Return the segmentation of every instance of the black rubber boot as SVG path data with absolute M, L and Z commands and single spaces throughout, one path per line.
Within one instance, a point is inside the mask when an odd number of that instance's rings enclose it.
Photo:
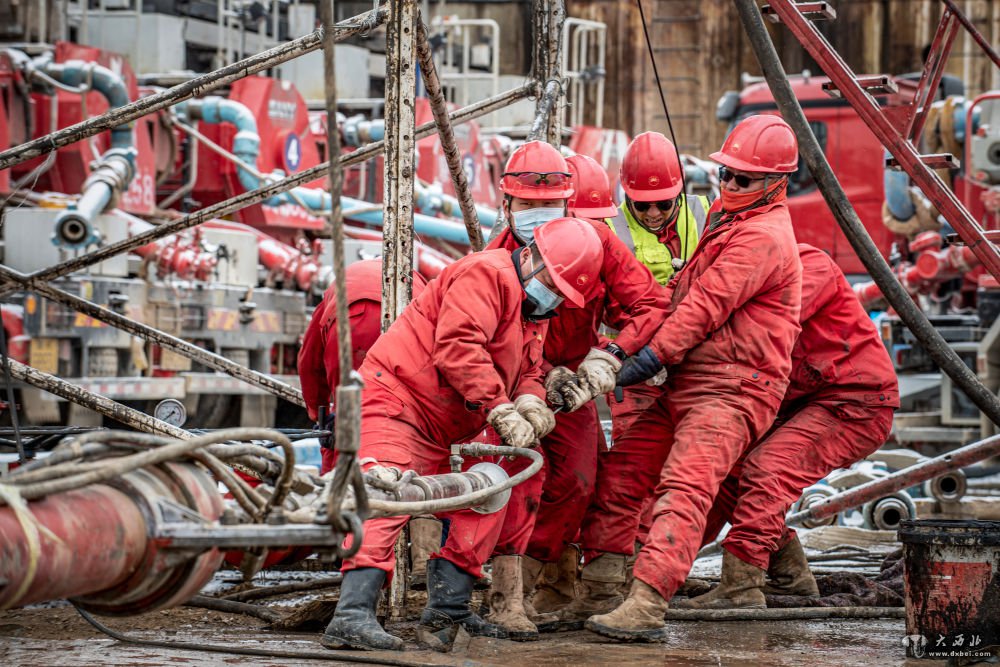
M 334 614 L 321 639 L 321 643 L 325 648 L 338 649 L 344 648 L 366 650 L 404 650 L 403 640 L 386 632 L 379 624 L 376 618 L 376 609 L 380 593 L 386 579 L 386 572 L 376 568 L 360 568 L 344 573 L 340 589 L 340 597 Z
M 418 640 L 439 651 L 452 645 L 460 627 L 470 635 L 498 638 L 507 638 L 507 632 L 499 626 L 487 622 L 470 608 L 471 596 L 476 579 L 447 560 L 435 557 L 427 562 L 427 582 L 428 602 L 421 616 L 417 632 Z

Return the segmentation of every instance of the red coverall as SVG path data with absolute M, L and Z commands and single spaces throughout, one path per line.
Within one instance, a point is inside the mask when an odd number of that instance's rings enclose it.
M 496 550 L 501 555 L 528 555 L 544 562 L 555 562 L 567 544 L 576 538 L 593 489 L 599 449 L 606 449 L 595 403 L 591 401 L 573 413 L 556 412 L 556 428 L 540 442 L 546 463 L 540 472 L 513 489 Z M 550 321 L 545 338 L 543 367 L 545 372 L 556 366 L 565 366 L 574 371 L 593 347 L 600 343 L 597 332 L 606 309 L 608 323 L 621 331 L 615 341 L 627 354 L 633 354 L 649 341 L 665 314 L 666 294 L 649 271 L 614 234 L 606 224 L 592 222 L 602 241 L 605 259 L 600 274 L 602 289 L 581 309 L 565 301 L 557 310 L 558 315 Z M 508 228 L 490 244 L 488 248 L 503 248 L 510 254 L 521 245 Z M 505 465 L 512 474 L 528 464 L 519 460 Z
M 404 311 L 390 329 L 377 340 L 360 368 L 364 381 L 359 459 L 366 470 L 376 463 L 422 474 L 449 472 L 450 444 L 467 441 L 484 429 L 487 414 L 498 405 L 511 402 L 519 395 L 529 393 L 545 399 L 541 367 L 545 323 L 524 321 L 520 310 L 525 295 L 509 252 L 497 249 L 466 256 L 447 268 Z M 481 566 L 493 549 L 503 514 L 481 515 L 467 511 L 439 515 L 452 521 L 445 547 L 431 558 L 444 558 L 475 577 L 481 576 Z M 365 540 L 357 555 L 344 561 L 343 570 L 374 566 L 391 573 L 395 564 L 393 549 L 398 533 L 407 520 L 405 516 L 372 519 L 365 524 Z
M 583 545 L 588 560 L 603 552 L 631 554 L 644 499 L 654 490 L 653 529 L 635 564 L 634 575 L 669 599 L 687 576 L 702 538 L 709 509 L 723 480 L 744 450 L 767 430 L 774 418 L 788 382 L 792 348 L 800 330 L 801 266 L 783 194 L 770 203 L 720 219 L 720 201 L 712 206 L 712 222 L 688 264 L 671 283 L 671 312 L 650 344 L 670 374 L 665 391 L 602 460 L 595 496 L 584 522 Z
M 332 284 L 315 310 L 303 338 L 297 365 L 304 400 L 310 419 L 317 420 L 319 407 L 331 404 L 334 400 L 333 391 L 340 381 L 336 311 L 336 285 Z M 358 370 L 366 355 L 381 333 L 381 308 L 382 264 L 378 259 L 355 262 L 346 267 L 345 278 L 351 331 L 352 367 Z M 335 457 L 332 449 L 323 448 L 321 472 L 325 473 L 332 469 Z M 414 300 L 421 294 L 427 282 L 414 271 L 412 287 Z
M 836 264 L 823 252 L 806 244 L 798 246 L 803 267 L 802 306 L 802 331 L 792 353 L 793 367 L 789 387 L 775 423 L 768 435 L 742 458 L 726 478 L 709 518 L 706 539 L 712 540 L 727 520 L 732 527 L 721 545 L 742 560 L 766 571 L 770 555 L 785 545 L 795 532 L 785 526 L 785 515 L 802 491 L 837 468 L 844 468 L 878 450 L 891 430 L 893 411 L 900 405 L 895 371 L 876 328 Z

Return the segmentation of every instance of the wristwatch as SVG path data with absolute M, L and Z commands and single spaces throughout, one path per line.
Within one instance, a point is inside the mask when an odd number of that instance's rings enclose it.
M 624 363 L 628 356 L 623 349 L 614 343 L 610 343 L 603 349 L 607 352 L 613 355 L 620 361 Z

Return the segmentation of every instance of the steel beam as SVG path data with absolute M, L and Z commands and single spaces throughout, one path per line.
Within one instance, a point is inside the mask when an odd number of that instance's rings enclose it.
M 799 524 L 805 521 L 814 521 L 823 519 L 860 506 L 866 503 L 935 478 L 941 475 L 961 469 L 1000 454 L 1000 434 L 965 446 L 936 458 L 932 458 L 881 478 L 861 485 L 811 505 L 808 509 L 795 513 L 787 518 L 787 525 Z
M 416 0 L 391 0 L 387 27 L 385 117 L 385 143 L 383 251 L 382 332 L 387 331 L 412 298 L 413 243 L 413 213 L 415 166 L 415 117 L 414 112 L 416 52 L 415 48 L 418 7 Z M 396 543 L 396 569 L 391 586 L 389 606 L 393 617 L 403 614 L 409 578 L 407 554 L 408 530 L 404 529 Z
M 422 21 L 418 21 L 416 49 L 423 81 L 430 101 L 442 148 L 469 236 L 470 245 L 476 252 L 483 248 L 484 243 L 476 206 L 471 193 L 452 125 L 448 117 L 446 102 L 436 70 L 433 55 L 426 31 Z
M 16 379 L 99 413 L 143 432 L 186 440 L 194 437 L 188 431 L 178 428 L 158 419 L 100 395 L 85 390 L 80 387 L 11 359 L 11 375 Z
M 909 175 L 913 181 L 962 237 L 992 275 L 1000 279 L 1000 250 L 983 237 L 983 229 L 950 189 L 935 172 L 922 162 L 921 156 L 911 141 L 899 132 L 873 97 L 863 90 L 852 70 L 825 38 L 800 12 L 795 3 L 788 0 L 771 0 L 770 5 L 780 18 L 782 23 L 791 30 L 795 38 L 819 65 L 869 128 Z M 941 38 L 954 37 L 953 31 L 949 29 Z M 908 121 L 907 125 L 913 129 L 917 126 Z
M 185 357 L 215 370 L 222 372 L 266 391 L 294 404 L 304 406 L 302 393 L 294 387 L 262 373 L 254 371 L 212 352 L 122 315 L 103 306 L 99 305 L 21 273 L 0 265 L 0 280 L 16 283 L 25 290 L 34 292 L 48 299 L 74 309 L 93 318 L 164 348 L 168 348 Z

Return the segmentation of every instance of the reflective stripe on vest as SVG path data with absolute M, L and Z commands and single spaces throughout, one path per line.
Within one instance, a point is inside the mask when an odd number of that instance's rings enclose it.
M 655 279 L 662 285 L 666 284 L 675 271 L 670 250 L 660 242 L 656 235 L 642 227 L 626 210 L 626 204 L 622 203 L 615 218 L 608 219 L 609 226 L 639 260 L 650 269 Z M 699 196 L 686 196 L 677 223 L 677 231 L 679 235 L 682 259 L 688 260 L 696 249 L 700 233 L 704 226 L 709 206 L 707 198 Z

